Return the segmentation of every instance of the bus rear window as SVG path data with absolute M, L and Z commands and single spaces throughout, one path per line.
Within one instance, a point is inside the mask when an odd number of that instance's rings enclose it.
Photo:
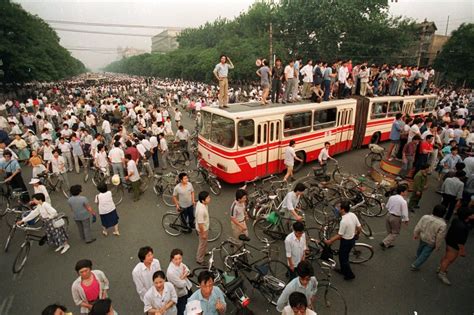
M 311 110 L 307 112 L 296 113 L 290 114 L 286 114 L 284 120 L 284 136 L 286 137 L 300 134 L 308 132 L 311 130 L 311 119 L 312 115 Z
M 419 99 L 415 100 L 415 106 L 413 110 L 414 113 L 419 113 L 424 111 L 425 103 L 426 103 L 426 99 Z
M 319 110 L 315 111 L 314 114 L 313 126 L 314 130 L 317 130 L 331 127 L 335 126 L 337 110 L 336 108 L 330 108 L 332 109 Z
M 372 106 L 371 119 L 380 118 L 385 118 L 387 114 L 388 104 L 388 102 L 376 102 L 378 103 L 373 103 Z
M 392 101 L 391 103 L 390 101 L 388 112 L 388 117 L 392 117 L 397 115 L 396 114 L 401 112 L 403 102 L 401 101 Z
M 246 147 L 254 144 L 255 136 L 255 130 L 254 121 L 251 119 L 247 120 L 243 120 L 238 122 L 238 146 L 241 147 Z
M 233 148 L 235 143 L 235 129 L 234 120 L 227 118 L 214 114 L 212 115 L 211 130 L 210 141 L 228 148 Z

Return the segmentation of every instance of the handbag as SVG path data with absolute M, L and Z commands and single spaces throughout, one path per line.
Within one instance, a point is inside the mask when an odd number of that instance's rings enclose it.
M 64 214 L 60 214 L 53 219 L 52 220 L 52 224 L 55 229 L 63 227 L 66 223 L 65 219 L 62 217 L 66 216 Z

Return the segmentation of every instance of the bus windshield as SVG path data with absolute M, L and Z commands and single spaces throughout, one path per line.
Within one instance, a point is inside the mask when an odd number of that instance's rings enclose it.
M 235 125 L 233 120 L 219 115 L 209 113 L 209 112 L 202 111 L 201 114 L 202 124 L 200 134 L 202 137 L 216 144 L 218 144 L 228 148 L 233 148 L 235 143 Z

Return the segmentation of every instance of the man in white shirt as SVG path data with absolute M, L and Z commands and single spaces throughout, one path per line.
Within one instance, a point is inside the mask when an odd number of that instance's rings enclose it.
M 102 125 L 102 132 L 105 139 L 105 144 L 106 142 L 107 147 L 109 147 L 112 141 L 111 127 L 110 122 L 106 119 L 104 119 Z
M 154 253 L 152 248 L 148 246 L 144 246 L 139 249 L 138 253 L 138 257 L 140 261 L 134 268 L 132 272 L 132 276 L 136 287 L 137 292 L 141 300 L 144 301 L 144 296 L 147 291 L 153 286 L 153 282 L 152 277 L 155 272 L 161 270 L 160 261 L 154 258 Z
M 120 148 L 120 142 L 116 141 L 114 144 L 114 148 L 111 149 L 108 154 L 108 158 L 110 161 L 114 175 L 119 174 L 122 184 L 126 183 L 125 182 L 125 179 L 124 170 L 123 166 L 125 162 L 125 156 L 123 151 L 124 150 Z
M 159 147 L 161 159 L 161 164 L 163 169 L 167 169 L 167 165 L 168 153 L 169 153 L 168 149 L 168 145 L 163 133 L 160 133 L 159 136 Z
M 407 226 L 409 221 L 408 212 L 408 207 L 407 202 L 405 199 L 408 195 L 408 187 L 405 185 L 401 185 L 397 187 L 397 194 L 390 197 L 387 202 L 386 207 L 388 211 L 386 222 L 387 232 L 388 234 L 380 244 L 383 250 L 394 247 L 393 243 L 400 233 L 401 227 L 401 223 L 404 222 Z
M 340 269 L 343 276 L 345 280 L 351 280 L 355 278 L 350 266 L 349 259 L 349 254 L 354 245 L 357 238 L 360 233 L 361 229 L 361 225 L 357 217 L 354 213 L 350 212 L 350 203 L 347 201 L 342 201 L 339 206 L 339 213 L 341 217 L 340 225 L 339 229 L 338 234 L 334 236 L 331 239 L 323 241 L 328 245 L 331 245 L 334 241 L 340 240 L 339 255 Z
M 209 193 L 206 191 L 201 191 L 198 196 L 198 201 L 199 201 L 196 205 L 195 221 L 196 229 L 198 233 L 199 237 L 199 243 L 196 256 L 196 262 L 201 265 L 204 264 L 204 258 L 207 251 L 208 237 L 209 223 L 210 225 L 208 206 L 211 200 Z
M 290 101 L 290 93 L 293 93 L 296 85 L 297 85 L 297 78 L 295 78 L 294 67 L 294 60 L 290 60 L 288 65 L 285 67 L 284 72 L 285 79 L 287 83 L 285 89 L 285 91 L 282 103 L 284 104 L 288 102 L 296 101 L 296 95 L 292 95 L 292 99 Z
M 344 62 L 339 69 L 338 74 L 338 80 L 339 84 L 338 91 L 338 98 L 343 98 L 343 93 L 347 78 L 348 78 L 349 74 L 349 73 L 346 62 Z
M 294 149 L 295 145 L 295 140 L 290 140 L 289 146 L 285 149 L 284 158 L 284 163 L 287 168 L 287 172 L 283 180 L 287 181 L 289 177 L 293 178 L 293 174 L 294 162 L 296 160 L 302 162 L 302 159 L 298 158 L 296 154 Z
M 181 125 L 180 125 L 177 132 L 176 133 L 175 140 L 179 142 L 180 146 L 180 148 L 184 153 L 185 154 L 187 159 L 189 160 L 190 156 L 188 150 L 188 142 L 190 135 L 188 130 L 186 129 Z
M 308 100 L 311 96 L 311 86 L 313 82 L 313 70 L 312 61 L 310 58 L 307 63 L 300 71 L 301 75 L 303 75 L 303 86 L 302 97 Z
M 70 144 L 70 143 L 64 141 L 66 140 L 62 137 L 59 138 L 59 143 L 57 147 L 57 148 L 61 150 L 61 154 L 64 158 L 66 162 L 66 168 L 68 171 L 72 171 L 73 170 L 73 166 L 72 151 L 71 153 L 72 148 Z
M 295 270 L 296 266 L 302 261 L 305 260 L 305 250 L 307 249 L 306 238 L 304 231 L 304 224 L 301 222 L 294 222 L 293 225 L 293 232 L 287 235 L 284 242 L 285 244 L 285 249 L 288 267 L 289 267 L 291 272 L 290 277 L 293 278 L 297 277 Z
M 126 180 L 130 181 L 133 193 L 133 201 L 135 202 L 139 200 L 139 197 L 142 192 L 141 193 L 140 186 L 141 182 L 140 179 L 140 175 L 139 173 L 135 162 L 130 154 L 125 154 L 125 162 L 127 166 L 127 176 L 125 176 L 125 180 Z
M 323 170 L 323 173 L 326 174 L 327 170 L 327 160 L 330 159 L 337 163 L 337 160 L 336 160 L 329 155 L 330 142 L 325 142 L 324 147 L 320 152 L 318 156 L 318 161 L 320 165 Z

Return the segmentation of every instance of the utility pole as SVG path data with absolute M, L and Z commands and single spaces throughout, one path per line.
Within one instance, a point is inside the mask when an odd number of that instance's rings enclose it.
M 445 32 L 445 36 L 447 36 L 448 32 L 448 29 L 450 16 L 448 14 L 446 28 Z
M 272 22 L 270 22 L 269 29 L 269 53 L 270 53 L 268 61 L 269 62 L 269 66 L 273 66 L 271 64 L 273 57 L 273 49 L 272 32 Z

